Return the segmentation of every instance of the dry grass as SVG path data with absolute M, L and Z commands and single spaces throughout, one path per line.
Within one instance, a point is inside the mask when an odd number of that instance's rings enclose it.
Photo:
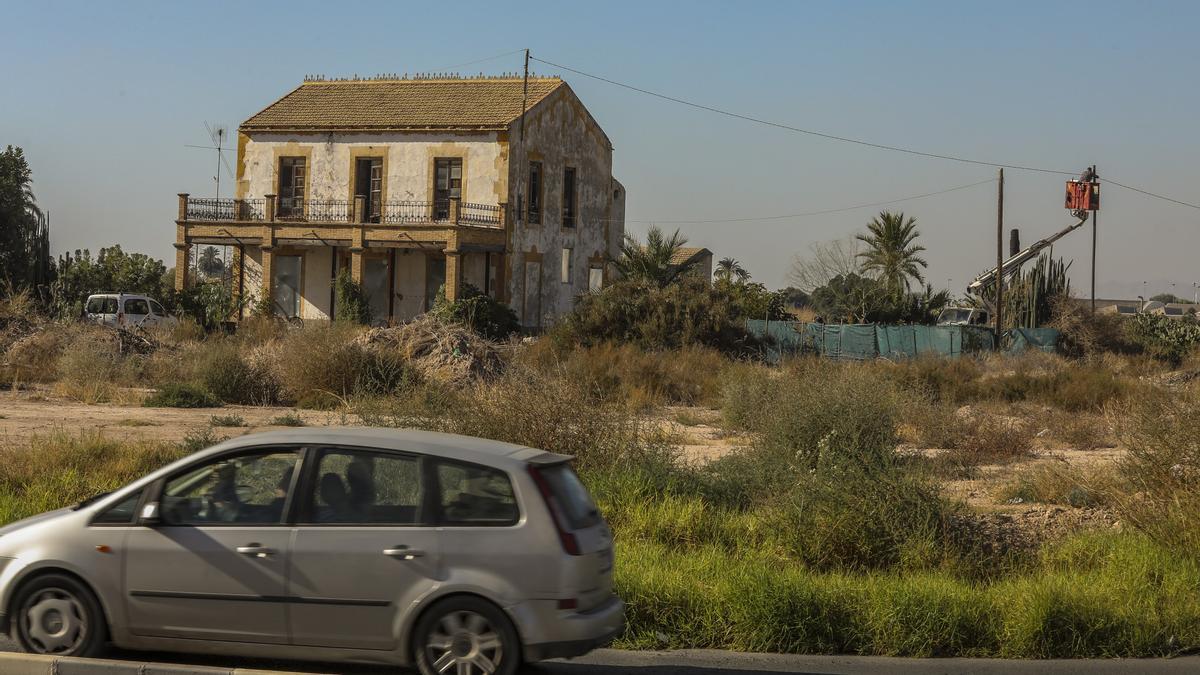
M 1079 508 L 1097 507 L 1111 505 L 1123 491 L 1118 475 L 1112 467 L 1100 467 L 1080 468 L 1061 463 L 1041 463 L 1027 469 L 996 492 L 996 499 L 1001 502 L 1019 501 L 1061 505 Z

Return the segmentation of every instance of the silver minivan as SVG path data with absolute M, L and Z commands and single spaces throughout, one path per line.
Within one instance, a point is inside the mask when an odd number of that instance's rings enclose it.
M 514 673 L 521 662 L 580 655 L 611 641 L 623 628 L 623 604 L 612 591 L 613 549 L 610 530 L 570 464 L 570 457 L 490 440 L 409 430 L 340 428 L 294 430 L 241 436 L 187 457 L 111 493 L 0 528 L 0 626 L 30 653 L 91 656 L 110 642 L 122 648 L 417 666 L 423 673 Z
M 102 293 L 89 296 L 84 307 L 84 318 L 89 321 L 111 327 L 138 327 L 173 326 L 178 323 L 178 319 L 167 312 L 158 301 L 144 295 L 120 293 Z

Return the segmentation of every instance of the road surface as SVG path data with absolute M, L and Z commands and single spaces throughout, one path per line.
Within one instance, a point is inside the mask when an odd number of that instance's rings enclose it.
M 769 654 L 747 654 L 708 650 L 689 650 L 669 652 L 634 652 L 615 650 L 599 650 L 583 658 L 567 662 L 547 662 L 526 670 L 532 675 L 758 675 L 764 673 L 801 673 L 815 675 L 987 675 L 995 674 L 1036 675 L 1103 675 L 1123 673 L 1145 673 L 1169 675 L 1200 672 L 1200 655 L 1172 659 L 1019 661 L 992 659 L 911 659 L 884 657 L 775 655 Z M 107 657 L 148 662 L 270 669 L 296 673 L 329 673 L 361 675 L 393 675 L 397 670 L 387 667 L 289 662 L 156 653 L 115 651 Z M 0 651 L 14 651 L 16 645 L 0 636 Z

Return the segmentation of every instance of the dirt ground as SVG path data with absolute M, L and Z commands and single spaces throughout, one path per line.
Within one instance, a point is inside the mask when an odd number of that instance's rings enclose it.
M 20 444 L 31 437 L 59 433 L 76 434 L 97 433 L 117 439 L 177 442 L 185 436 L 211 430 L 216 437 L 223 438 L 285 427 L 273 426 L 270 421 L 285 414 L 302 418 L 306 426 L 344 426 L 360 424 L 358 417 L 340 412 L 304 410 L 282 407 L 235 406 L 195 409 L 149 408 L 128 404 L 85 404 L 55 395 L 49 387 L 30 390 L 0 392 L 0 444 Z M 984 516 L 985 526 L 1001 531 L 1016 531 L 1029 540 L 1042 540 L 1082 529 L 1101 529 L 1121 526 L 1113 514 L 1102 508 L 1083 508 L 1006 500 L 999 496 L 1001 489 L 1038 465 L 1053 465 L 1070 470 L 1092 470 L 1112 465 L 1125 454 L 1122 448 L 1078 450 L 1051 443 L 1037 443 L 1029 454 L 1003 463 L 975 467 L 969 477 L 943 480 L 942 487 L 947 496 L 965 503 L 971 510 Z M 672 434 L 682 450 L 685 461 L 706 463 L 752 443 L 749 435 L 722 429 L 719 410 L 674 406 L 645 419 Z M 213 416 L 236 416 L 244 419 L 245 427 L 214 426 Z M 941 450 L 914 450 L 927 456 L 936 456 Z

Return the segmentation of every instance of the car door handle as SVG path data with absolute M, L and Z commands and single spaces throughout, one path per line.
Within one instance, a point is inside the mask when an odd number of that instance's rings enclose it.
M 237 553 L 255 557 L 264 558 L 277 552 L 274 549 L 256 544 L 253 543 L 245 546 L 240 546 L 235 549 Z
M 425 552 L 421 550 L 409 548 L 405 546 L 400 546 L 383 550 L 383 554 L 387 556 L 401 558 L 405 560 L 410 560 L 425 556 Z

